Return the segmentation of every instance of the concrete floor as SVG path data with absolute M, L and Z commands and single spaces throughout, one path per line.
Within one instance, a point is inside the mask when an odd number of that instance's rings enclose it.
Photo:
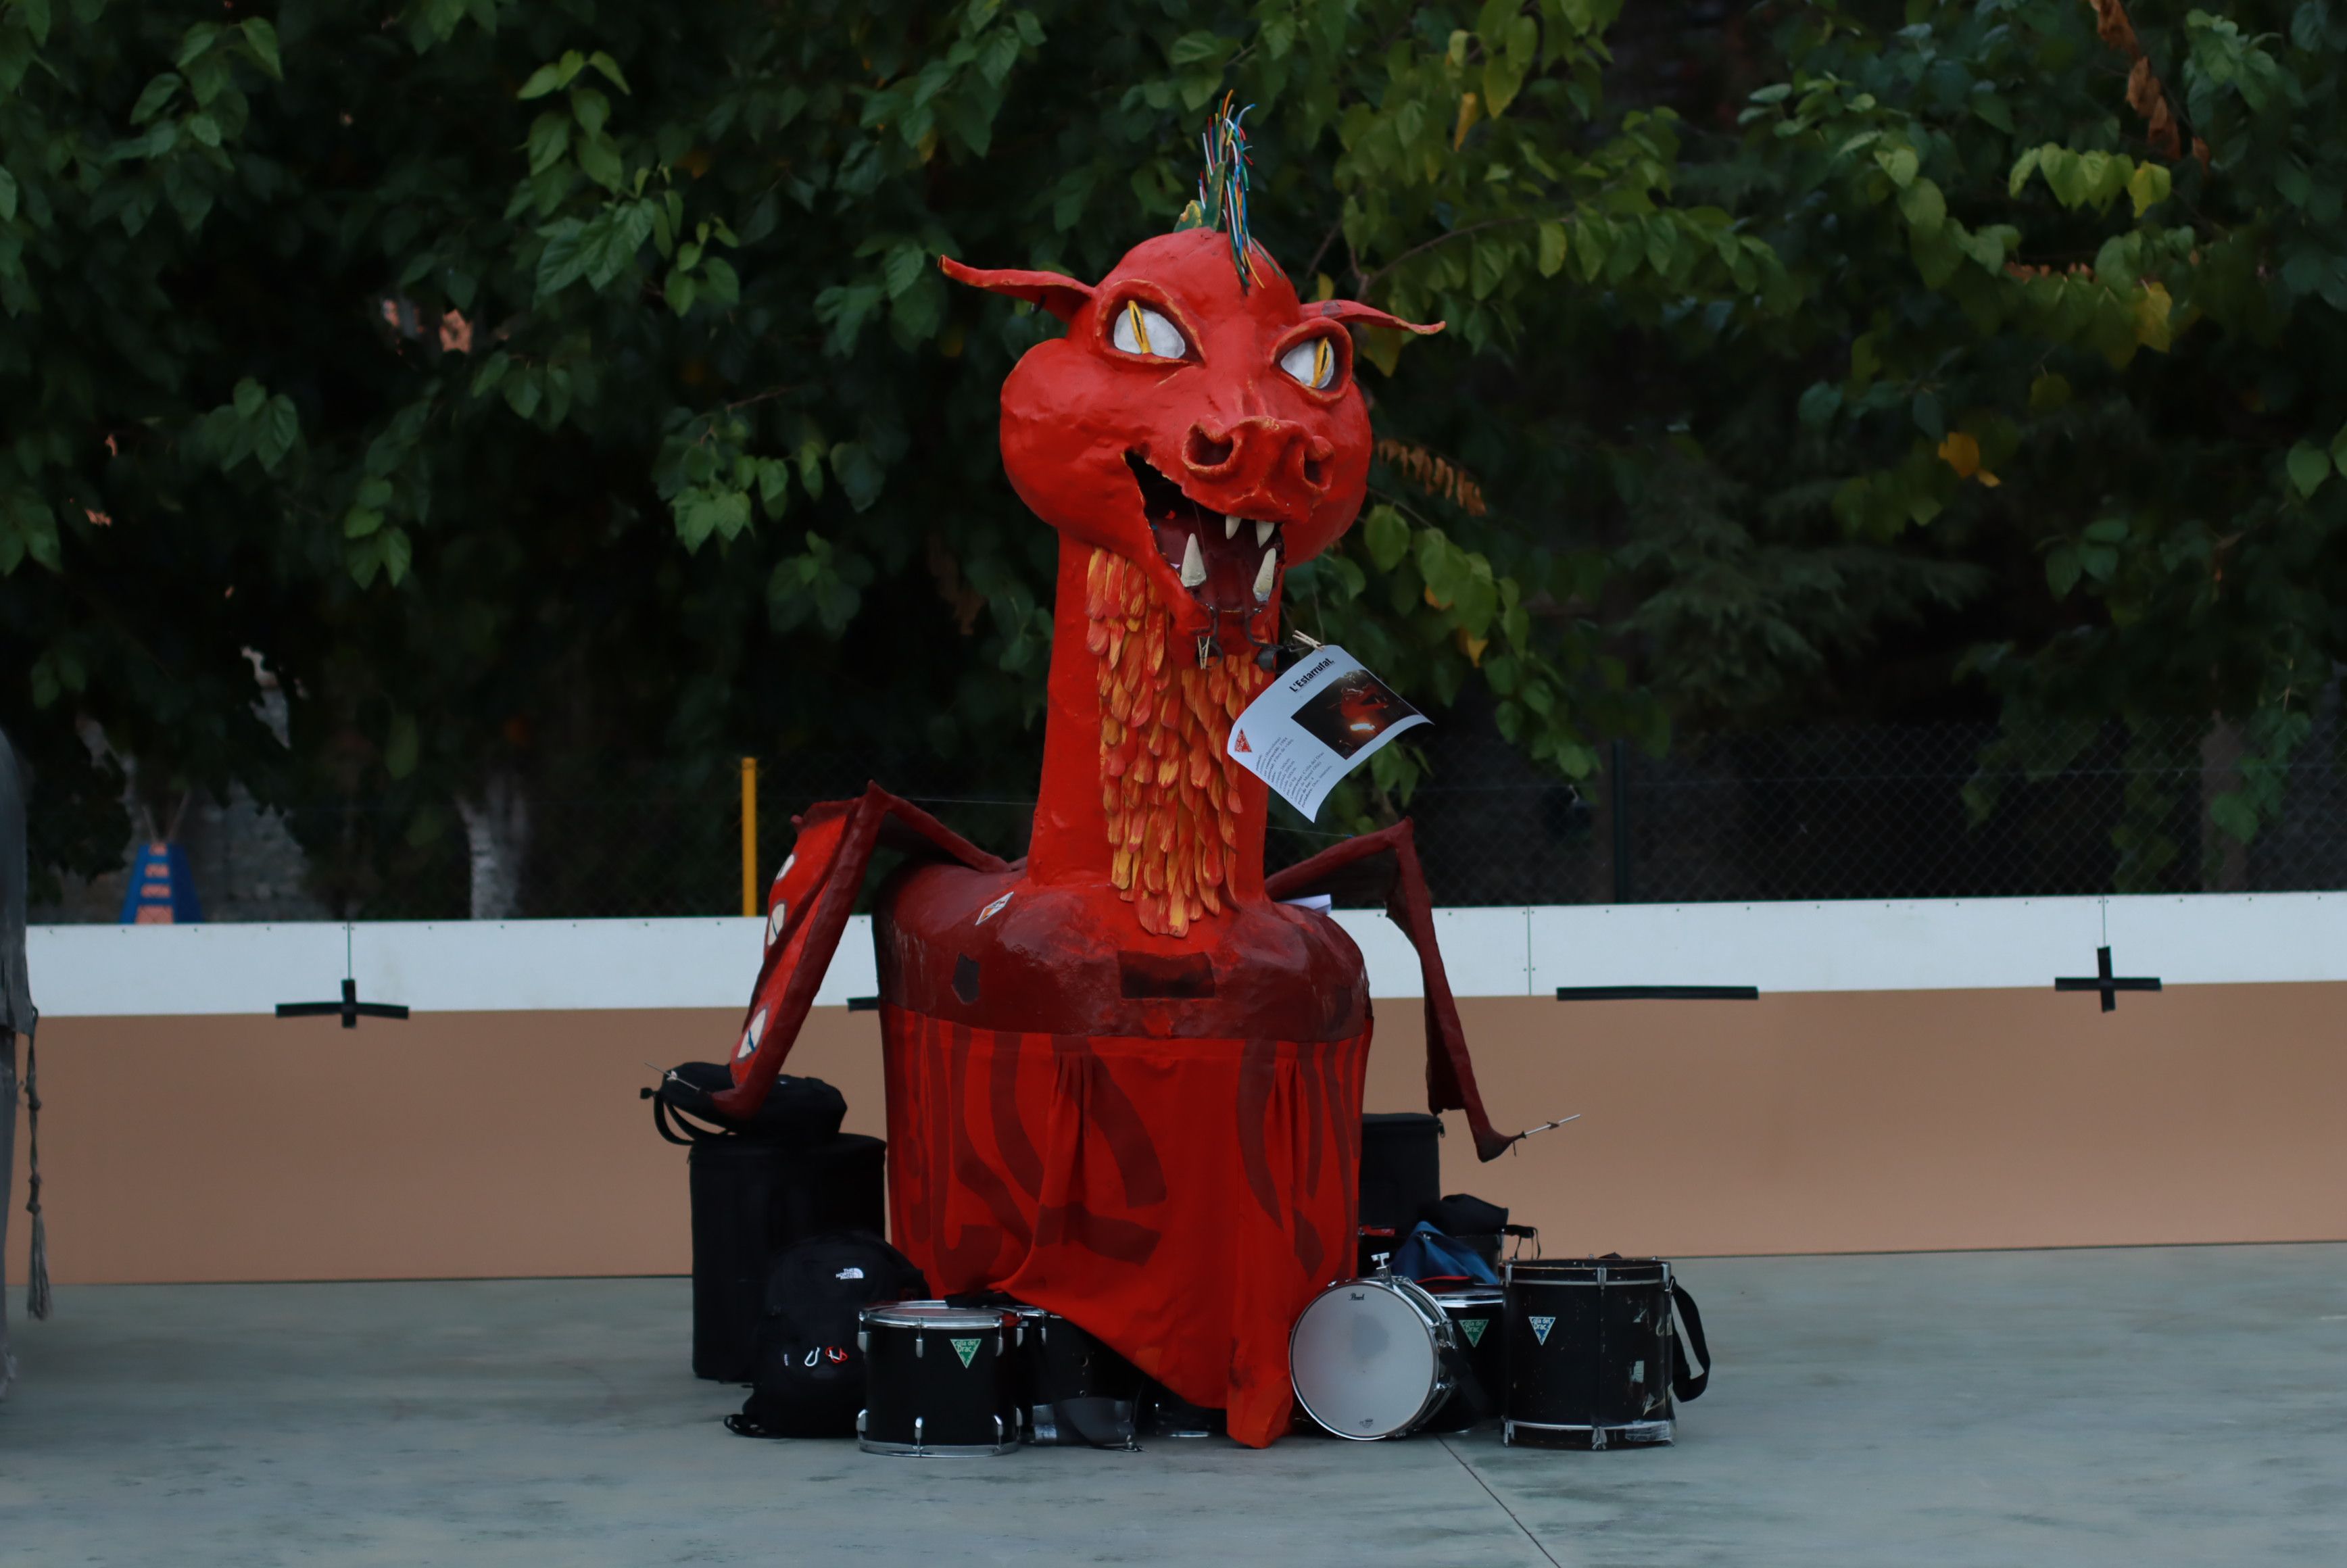
M 1702 1303 L 1721 1369 L 1670 1450 L 1567 1454 L 1502 1449 L 1491 1435 L 1367 1445 L 1296 1439 L 1256 1453 L 1223 1442 L 1158 1442 L 1138 1456 L 1040 1449 L 983 1462 L 880 1460 L 843 1443 L 745 1442 L 719 1427 L 741 1394 L 687 1375 L 687 1286 L 671 1279 L 63 1288 L 55 1320 L 18 1327 L 24 1381 L 0 1410 L 0 1563 L 212 1565 L 899 1562 L 921 1568 L 1037 1563 L 1317 1563 L 1450 1568 L 1532 1564 L 2197 1564 L 2347 1563 L 2347 1245 L 2006 1254 L 1689 1260 L 1681 1276 Z

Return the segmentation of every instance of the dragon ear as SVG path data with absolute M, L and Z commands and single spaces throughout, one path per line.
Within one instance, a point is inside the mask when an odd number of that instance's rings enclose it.
M 977 269 L 942 255 L 938 263 L 948 278 L 1040 305 L 1064 323 L 1070 321 L 1092 298 L 1093 287 L 1066 275 L 1039 271 Z
M 1305 307 L 1307 313 L 1348 323 L 1380 327 L 1422 335 L 1430 335 L 1443 331 L 1446 323 L 1421 324 L 1406 322 L 1375 307 L 1353 301 L 1331 300 Z

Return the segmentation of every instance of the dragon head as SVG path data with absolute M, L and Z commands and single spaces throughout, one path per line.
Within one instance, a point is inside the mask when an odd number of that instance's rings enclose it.
M 1365 401 L 1355 382 L 1350 323 L 1432 333 L 1353 301 L 1303 302 L 1266 251 L 1247 242 L 1252 276 L 1243 281 L 1225 234 L 1199 226 L 1140 243 L 1095 285 L 1042 271 L 985 271 L 942 260 L 949 277 L 1039 304 L 1068 324 L 1066 334 L 1029 350 L 1004 383 L 999 446 L 1010 479 L 1025 504 L 1063 535 L 1116 553 L 1145 571 L 1181 636 L 1210 637 L 1228 654 L 1276 640 L 1279 587 L 1286 569 L 1323 551 L 1352 524 L 1363 501 L 1372 445 Z

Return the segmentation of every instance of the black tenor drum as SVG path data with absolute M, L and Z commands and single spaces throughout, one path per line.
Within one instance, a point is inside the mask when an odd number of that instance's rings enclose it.
M 1021 1326 L 1017 1356 L 1020 1372 L 1018 1401 L 1024 1440 L 1034 1444 L 1133 1448 L 1136 1409 L 1143 1376 L 1129 1361 L 1076 1324 L 1036 1306 L 1017 1308 Z
M 917 1456 L 975 1457 L 1009 1453 L 1019 1446 L 1016 1385 L 1020 1319 L 1014 1312 L 998 1308 L 955 1307 L 935 1301 L 895 1303 L 864 1307 L 859 1314 L 859 1343 L 866 1358 L 866 1408 L 857 1415 L 858 1445 L 868 1452 Z
M 1605 1259 L 1512 1261 L 1505 1268 L 1505 1339 L 1508 1376 L 1502 1437 L 1507 1444 L 1581 1449 L 1672 1442 L 1675 1430 L 1673 1394 L 1676 1343 L 1671 1266 L 1662 1259 Z M 1690 1379 L 1686 1399 L 1700 1391 L 1700 1383 Z
M 1426 1422 L 1425 1430 L 1439 1432 L 1464 1431 L 1500 1413 L 1507 1385 L 1502 1289 L 1493 1286 L 1475 1286 L 1433 1293 L 1433 1297 L 1450 1322 L 1462 1376 L 1443 1406 Z M 1473 1378 L 1471 1390 L 1465 1381 Z
M 1313 1419 L 1334 1435 L 1360 1441 L 1403 1436 L 1421 1426 L 1449 1398 L 1453 1384 L 1450 1362 L 1456 1340 L 1450 1320 L 1432 1296 L 1410 1279 L 1379 1276 L 1333 1284 L 1307 1307 L 1291 1333 L 1291 1373 L 1297 1401 Z

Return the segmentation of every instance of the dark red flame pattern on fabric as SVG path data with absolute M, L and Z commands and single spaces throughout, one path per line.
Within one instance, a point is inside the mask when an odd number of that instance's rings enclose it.
M 995 1288 L 1080 1321 L 1187 1401 L 1225 1410 L 1233 1438 L 1260 1447 L 1288 1430 L 1292 1407 L 1286 1342 L 1297 1313 L 1330 1279 L 1351 1272 L 1367 1033 L 1338 1041 L 1080 1037 L 979 1030 L 884 1005 L 892 1237 L 941 1293 Z

